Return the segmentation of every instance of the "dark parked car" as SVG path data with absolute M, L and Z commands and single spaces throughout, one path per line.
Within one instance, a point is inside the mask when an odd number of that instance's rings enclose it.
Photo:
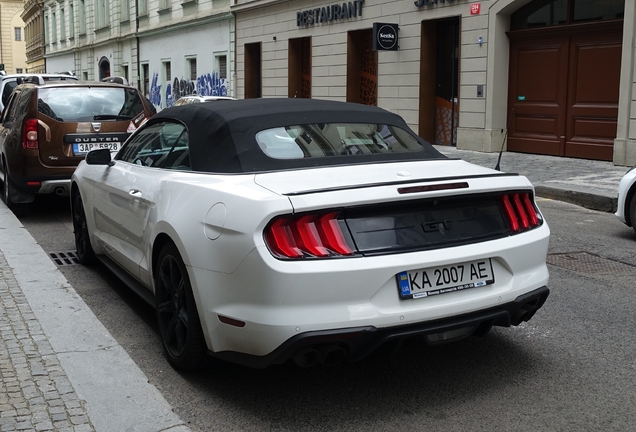
M 49 81 L 37 84 L 21 84 L 15 88 L 0 119 L 0 169 L 3 200 L 15 213 L 24 213 L 37 194 L 55 193 L 59 195 L 68 194 L 71 175 L 88 151 L 98 148 L 106 148 L 116 153 L 127 137 L 154 113 L 137 89 L 122 85 L 109 83 Z

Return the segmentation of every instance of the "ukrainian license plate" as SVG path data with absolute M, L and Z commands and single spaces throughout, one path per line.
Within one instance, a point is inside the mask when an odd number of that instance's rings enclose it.
M 118 151 L 121 147 L 121 142 L 112 141 L 110 142 L 86 143 L 73 143 L 73 151 L 74 155 L 84 155 L 90 151 L 96 149 L 109 149 L 113 153 Z
M 401 272 L 396 275 L 400 295 L 402 299 L 420 298 L 437 295 L 494 284 L 495 278 L 491 258 L 444 266 Z

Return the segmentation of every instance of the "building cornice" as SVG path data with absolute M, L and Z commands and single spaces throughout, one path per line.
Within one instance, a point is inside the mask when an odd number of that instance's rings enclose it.
M 240 0 L 234 0 L 234 4 L 229 7 L 232 12 L 240 12 L 262 8 L 277 4 L 287 3 L 291 0 L 251 0 L 243 1 L 239 4 L 236 3 Z
M 25 23 L 29 18 L 37 13 L 42 10 L 42 0 L 27 0 L 24 5 L 24 8 L 20 16 Z
M 203 25 L 205 24 L 233 19 L 233 15 L 230 11 L 218 14 L 212 16 L 208 16 L 196 19 L 190 19 L 179 22 L 166 23 L 166 25 L 149 29 L 138 29 L 137 33 L 133 35 L 140 37 L 153 36 L 160 34 L 171 32 L 187 28 L 196 25 Z

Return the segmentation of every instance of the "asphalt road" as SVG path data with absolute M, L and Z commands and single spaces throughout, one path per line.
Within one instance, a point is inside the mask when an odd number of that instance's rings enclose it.
M 235 430 L 320 431 L 438 431 L 631 430 L 636 422 L 636 282 L 636 234 L 611 215 L 555 201 L 540 200 L 540 206 L 552 230 L 550 251 L 551 293 L 546 304 L 529 323 L 513 328 L 495 328 L 488 336 L 436 347 L 413 343 L 403 346 L 397 354 L 385 349 L 359 363 L 301 369 L 289 364 L 262 370 L 253 370 L 209 359 L 198 373 L 178 374 L 165 362 L 153 311 L 99 264 L 91 269 L 78 265 L 60 266 L 63 275 L 174 408 L 175 412 L 195 431 Z M 21 221 L 46 252 L 74 251 L 70 213 L 66 200 L 43 199 Z

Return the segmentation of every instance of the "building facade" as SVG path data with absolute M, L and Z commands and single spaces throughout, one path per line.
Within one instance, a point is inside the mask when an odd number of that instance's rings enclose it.
M 25 24 L 24 35 L 26 50 L 26 57 L 27 71 L 34 73 L 43 73 L 46 71 L 44 57 L 44 45 L 42 5 L 42 0 L 27 0 L 24 5 L 24 9 L 20 15 Z
M 636 97 L 634 93 L 634 25 L 636 21 L 634 1 L 620 0 L 352 0 L 236 0 L 230 9 L 235 14 L 237 97 L 312 97 L 372 104 L 400 114 L 421 137 L 433 143 L 489 152 L 499 151 L 503 147 L 513 151 L 612 161 L 619 165 L 636 165 Z
M 71 71 L 83 80 L 98 80 L 112 76 L 121 76 L 143 91 L 158 109 L 170 106 L 181 96 L 195 92 L 204 95 L 232 95 L 232 63 L 228 60 L 232 54 L 232 16 L 229 10 L 229 0 L 47 0 L 44 4 L 45 55 L 47 72 Z
M 24 6 L 23 0 L 0 0 L 0 62 L 3 66 L 3 70 L 9 74 L 26 72 L 27 67 L 26 58 L 26 46 L 24 38 L 24 23 L 21 16 Z

